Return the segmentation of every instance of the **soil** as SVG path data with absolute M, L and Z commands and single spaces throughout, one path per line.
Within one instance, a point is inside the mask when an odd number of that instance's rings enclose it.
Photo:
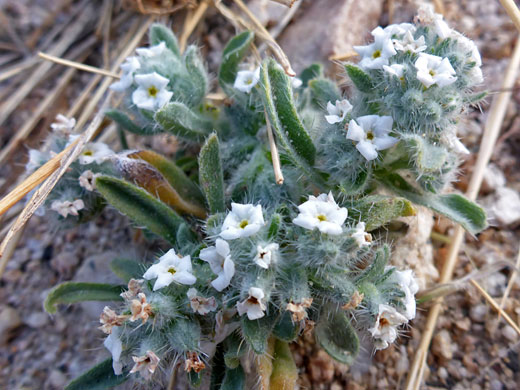
M 103 333 L 97 329 L 99 314 L 103 305 L 84 304 L 60 308 L 55 316 L 44 313 L 42 302 L 49 289 L 65 280 L 92 280 L 101 274 L 107 274 L 107 263 L 115 256 L 149 256 L 163 248 L 159 242 L 149 242 L 128 225 L 127 219 L 108 208 L 100 217 L 88 224 L 65 230 L 50 225 L 45 217 L 34 216 L 30 221 L 0 281 L 0 389 L 62 389 L 67 382 L 94 364 L 108 357 L 108 352 L 102 347 Z M 519 335 L 496 314 L 471 285 L 446 298 L 443 312 L 439 319 L 427 360 L 424 389 L 517 389 L 520 379 Z M 456 268 L 455 278 L 462 277 L 479 268 L 505 261 L 515 262 L 520 240 L 520 217 L 514 218 L 513 210 L 520 208 L 520 121 L 517 117 L 520 106 L 520 94 L 515 86 L 499 140 L 479 200 L 493 215 L 492 226 L 475 238 L 468 236 Z M 427 308 L 423 308 L 395 345 L 374 354 L 367 340 L 356 364 L 348 368 L 333 361 L 306 336 L 292 346 L 300 374 L 299 385 L 301 389 L 357 390 L 402 388 L 424 327 Z M 498 1 L 480 0 L 444 0 L 445 16 L 450 25 L 475 40 L 483 56 L 484 87 L 490 91 L 489 98 L 478 108 L 471 111 L 459 128 L 459 134 L 472 153 L 461 166 L 457 190 L 464 191 L 473 168 L 486 117 L 494 93 L 498 90 L 518 33 Z M 9 22 L 0 29 L 0 66 L 7 68 L 39 48 L 54 26 L 65 22 L 83 1 L 0 0 L 1 16 L 6 16 Z M 235 29 L 214 11 L 210 11 L 205 20 L 194 32 L 192 40 L 203 45 L 211 72 L 215 74 L 218 64 L 218 54 Z M 62 69 L 54 67 L 47 78 L 36 86 L 0 130 L 0 143 L 6 143 L 32 114 L 35 106 L 55 84 Z M 55 115 L 66 110 L 91 79 L 91 74 L 78 73 L 55 104 L 45 112 L 26 145 L 37 148 Z M 7 163 L 0 167 L 0 188 L 3 197 L 13 187 L 22 171 L 27 149 L 20 147 Z M 408 21 L 415 8 L 414 2 L 406 0 L 386 0 L 380 23 Z M 511 268 L 487 273 L 480 283 L 499 302 L 508 284 Z M 504 308 L 516 323 L 520 323 L 520 283 L 516 280 Z M 0 84 L 2 100 L 19 87 L 33 67 Z M 433 240 L 435 266 L 440 270 L 447 251 L 447 244 Z M 152 142 L 166 154 L 177 148 L 169 137 L 160 137 Z M 437 218 L 434 229 L 438 234 L 449 235 L 453 228 L 450 222 Z M 100 43 L 85 62 L 102 67 L 102 47 Z M 302 0 L 304 4 L 293 19 L 292 24 L 304 19 L 305 12 L 311 7 L 312 0 Z M 172 17 L 180 32 L 184 12 L 180 12 Z M 120 25 L 123 31 L 137 15 L 129 13 L 128 20 Z M 17 37 L 26 43 L 33 39 L 36 45 L 16 46 Z M 113 10 L 114 15 L 125 12 L 115 0 Z M 93 34 L 94 23 L 84 35 Z M 327 20 L 313 20 L 318 24 Z M 436 283 L 433 276 L 429 284 Z M 112 38 L 119 36 L 119 29 Z

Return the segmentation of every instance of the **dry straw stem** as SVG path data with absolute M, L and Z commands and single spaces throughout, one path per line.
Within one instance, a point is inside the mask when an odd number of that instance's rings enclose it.
M 520 32 L 520 11 L 517 6 L 513 0 L 500 0 L 500 1 L 502 5 L 517 28 Z
M 503 91 L 495 96 L 486 123 L 478 157 L 468 187 L 466 194 L 470 200 L 476 200 L 483 178 L 486 167 L 490 159 L 501 128 L 507 106 L 511 96 L 510 90 L 515 82 L 520 61 L 520 38 L 518 38 L 501 87 Z M 416 353 L 407 379 L 405 390 L 418 390 L 422 381 L 422 377 L 425 367 L 427 354 L 437 320 L 442 308 L 442 300 L 438 300 L 430 310 L 419 348 Z M 443 284 L 450 281 L 457 262 L 458 254 L 464 238 L 464 229 L 457 225 L 447 257 L 441 272 L 439 283 Z
M 516 331 L 519 336 L 520 334 L 520 328 L 515 322 L 500 306 L 485 290 L 479 283 L 474 280 L 470 280 L 470 282 L 484 297 L 494 309 L 498 311 L 499 315 L 501 315 L 512 328 Z
M 290 8 L 292 7 L 297 0 L 270 0 L 272 1 L 286 6 Z M 301 2 L 300 3 L 301 5 Z
M 10 257 L 8 250 L 12 244 L 11 242 L 16 236 L 39 206 L 44 202 L 50 192 L 64 173 L 81 152 L 85 144 L 93 138 L 103 121 L 105 107 L 107 107 L 111 97 L 111 92 L 105 100 L 85 132 L 73 143 L 65 150 L 59 154 L 62 157 L 52 167 L 48 166 L 49 172 L 48 177 L 38 190 L 37 190 L 24 208 L 0 245 L 0 276 L 1 276 Z M 89 102 L 76 125 L 80 129 L 86 122 L 112 82 L 111 78 L 105 79 Z M 130 55 L 138 44 L 154 19 L 149 17 L 146 22 L 142 24 L 130 43 L 119 56 L 115 62 L 113 70 L 117 69 L 124 59 Z M 27 193 L 39 184 L 33 182 L 28 185 L 27 180 L 15 188 L 7 197 L 14 193 L 19 196 L 22 187 Z M 48 164 L 46 164 L 27 179 L 44 176 L 42 170 Z
M 444 4 L 442 0 L 433 0 L 435 12 L 442 14 L 444 14 L 445 10 Z
M 118 79 L 121 77 L 114 72 L 88 65 L 83 64 L 79 62 L 72 61 L 48 54 L 40 52 L 38 54 L 39 57 L 52 62 L 63 65 L 73 68 L 89 72 L 94 73 L 113 78 Z
M 42 62 L 35 70 L 27 80 L 1 107 L 0 120 L 0 126 L 4 123 L 9 116 L 18 106 L 22 101 L 34 88 L 38 84 L 46 77 L 48 72 L 53 65 L 51 62 Z M 77 20 L 76 20 L 63 32 L 61 40 L 50 50 L 51 55 L 61 56 L 79 36 L 84 31 L 86 27 L 92 20 L 94 16 L 93 7 L 88 5 L 86 6 L 83 5 L 84 9 Z
M 197 26 L 203 18 L 207 10 L 209 5 L 207 0 L 203 0 L 196 9 L 195 11 L 189 11 L 189 17 L 186 17 L 185 22 L 182 33 L 179 39 L 179 43 L 180 51 L 184 52 L 187 44 L 187 40 Z
M 269 144 L 270 148 L 273 167 L 275 178 L 276 183 L 280 185 L 283 184 L 284 180 L 283 174 L 281 170 L 280 159 L 277 147 L 275 141 L 271 126 L 269 120 L 267 116 L 267 112 L 264 110 L 265 115 L 266 119 L 266 129 L 268 136 Z
M 275 40 L 265 28 L 262 24 L 243 2 L 242 0 L 233 0 L 237 5 L 248 17 L 251 21 L 254 29 L 258 36 L 262 38 L 270 47 L 273 53 L 280 63 L 284 70 L 286 74 L 294 78 L 296 74 L 292 68 L 288 58 L 281 48 Z M 220 0 L 216 0 L 215 3 L 220 3 Z
M 499 319 L 503 308 L 504 307 L 507 300 L 509 294 L 518 275 L 518 270 L 520 267 L 520 249 L 519 249 L 515 265 L 515 267 L 512 272 L 507 286 L 500 303 L 499 310 L 500 308 L 498 317 Z

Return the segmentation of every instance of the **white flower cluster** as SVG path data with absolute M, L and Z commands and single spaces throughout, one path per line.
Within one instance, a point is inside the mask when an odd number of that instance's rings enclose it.
M 112 84 L 110 88 L 115 91 L 120 92 L 125 92 L 134 86 L 138 87 L 132 91 L 132 103 L 142 110 L 156 111 L 169 102 L 174 94 L 168 90 L 169 79 L 155 72 L 147 73 L 138 73 L 143 66 L 144 61 L 156 59 L 162 55 L 167 50 L 166 43 L 162 42 L 157 45 L 147 48 L 136 48 L 137 56 L 128 57 L 121 66 L 122 72 L 120 80 Z
M 376 349 L 384 349 L 394 342 L 398 335 L 398 327 L 415 318 L 416 312 L 416 306 L 415 295 L 418 290 L 418 285 L 411 270 L 400 271 L 394 270 L 390 280 L 397 282 L 405 295 L 402 301 L 404 309 L 398 310 L 391 306 L 384 304 L 380 304 L 378 310 L 378 314 L 374 325 L 368 329 L 374 339 L 374 344 Z

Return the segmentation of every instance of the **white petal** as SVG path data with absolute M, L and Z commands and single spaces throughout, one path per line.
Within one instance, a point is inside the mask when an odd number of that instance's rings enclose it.
M 347 133 L 346 138 L 355 141 L 359 141 L 357 142 L 364 140 L 366 136 L 364 129 L 360 126 L 358 124 L 354 119 L 350 120 Z
M 181 271 L 177 272 L 173 275 L 172 280 L 184 285 L 193 285 L 196 281 L 196 277 L 190 273 L 186 271 Z M 155 291 L 155 287 L 154 285 L 154 289 Z
M 293 223 L 301 227 L 312 230 L 319 225 L 319 220 L 313 217 L 306 215 L 299 214 L 297 217 L 292 220 Z
M 252 305 L 254 306 L 250 306 L 247 311 L 247 315 L 249 320 L 254 320 L 259 319 L 265 316 L 265 312 L 263 311 L 259 305 Z
M 215 244 L 216 250 L 219 255 L 223 258 L 227 257 L 230 253 L 230 249 L 229 245 L 226 241 L 219 238 L 217 238 Z
M 160 289 L 170 285 L 174 280 L 174 275 L 173 275 L 169 272 L 164 272 L 160 274 L 159 274 L 153 288 L 153 291 L 156 291 Z
M 389 148 L 393 146 L 400 141 L 398 140 L 400 139 L 386 135 L 378 137 L 377 137 L 373 140 L 373 144 L 374 144 L 377 150 L 384 150 Z
M 336 235 L 340 235 L 342 232 L 342 227 L 336 223 L 325 221 L 319 223 L 318 228 L 321 232 L 325 234 Z
M 361 154 L 369 161 L 376 159 L 378 155 L 375 145 L 370 142 L 366 141 L 362 141 L 357 143 L 356 147 Z

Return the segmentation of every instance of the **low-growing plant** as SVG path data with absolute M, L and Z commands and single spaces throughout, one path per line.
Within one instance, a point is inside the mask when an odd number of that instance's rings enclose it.
M 482 82 L 480 55 L 473 42 L 449 28 L 439 15 L 422 13 L 417 25 L 402 23 L 373 30 L 374 42 L 355 48 L 361 58 L 357 64 L 345 63 L 345 72 L 353 87 L 348 99 L 334 81 L 324 76 L 322 66 L 314 64 L 292 79 L 276 61 L 266 57 L 258 67 L 247 68 L 246 59 L 255 36 L 248 30 L 232 38 L 224 50 L 217 81 L 227 97 L 219 104 L 211 104 L 205 99 L 209 86 L 208 75 L 197 47 L 191 46 L 182 54 L 172 32 L 160 24 L 150 27 L 150 47 L 140 49 L 122 65 L 122 78 L 111 87 L 124 95 L 123 109 L 106 112 L 124 131 L 146 136 L 169 132 L 199 154 L 186 153 L 175 161 L 150 150 L 128 150 L 115 154 L 100 144 L 90 144 L 47 202 L 47 207 L 59 213 L 65 222 L 82 222 L 109 204 L 147 232 L 168 242 L 172 248 L 157 259 L 113 260 L 111 268 L 128 286 L 67 282 L 50 291 L 45 303 L 46 310 L 54 314 L 57 304 L 91 300 L 114 301 L 100 314 L 101 330 L 107 334 L 104 344 L 113 356 L 70 383 L 67 389 L 110 388 L 130 379 L 138 382 L 167 381 L 167 374 L 181 361 L 193 387 L 201 383 L 204 373 L 211 373 L 211 389 L 244 389 L 244 361 L 253 360 L 263 388 L 281 389 L 294 387 L 297 374 L 288 344 L 305 332 L 314 332 L 317 342 L 331 357 L 344 364 L 354 363 L 360 347 L 360 338 L 371 339 L 375 349 L 384 349 L 396 340 L 403 326 L 415 317 L 417 285 L 412 270 L 399 270 L 388 264 L 391 252 L 381 228 L 398 217 L 415 215 L 415 205 L 426 206 L 460 224 L 473 235 L 486 227 L 486 216 L 480 207 L 455 193 L 443 193 L 455 177 L 460 153 L 468 153 L 455 134 L 462 113 L 484 96 L 473 89 Z M 72 139 L 54 134 L 47 151 L 62 147 Z M 49 155 L 32 153 L 33 168 L 44 162 Z M 273 170 L 279 160 L 282 172 Z

